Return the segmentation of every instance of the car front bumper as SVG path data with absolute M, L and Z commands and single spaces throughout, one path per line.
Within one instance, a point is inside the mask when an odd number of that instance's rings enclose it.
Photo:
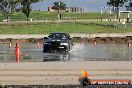
M 68 47 L 69 46 L 63 45 L 56 46 L 48 45 L 44 45 L 43 50 L 50 51 L 67 51 Z

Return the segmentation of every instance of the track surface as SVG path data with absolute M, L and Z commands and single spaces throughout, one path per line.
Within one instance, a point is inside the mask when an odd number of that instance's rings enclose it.
M 1 63 L 0 66 L 0 83 L 6 85 L 79 85 L 78 79 L 81 74 L 81 68 L 84 67 L 84 69 L 88 71 L 90 75 L 89 78 L 92 79 L 128 79 L 132 80 L 132 62 L 130 61 L 75 61 L 73 62 L 34 62 L 8 63 Z

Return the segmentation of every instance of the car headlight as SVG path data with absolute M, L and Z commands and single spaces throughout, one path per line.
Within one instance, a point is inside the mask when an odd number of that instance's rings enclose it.
M 68 43 L 62 43 L 59 45 L 68 45 Z

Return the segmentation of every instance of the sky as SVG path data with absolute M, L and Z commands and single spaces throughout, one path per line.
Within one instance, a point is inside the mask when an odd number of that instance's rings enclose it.
M 83 7 L 86 13 L 87 12 L 99 12 L 101 8 L 107 6 L 106 3 L 108 0 L 69 0 L 69 6 L 68 4 L 68 0 L 43 0 L 43 1 L 33 4 L 32 3 L 32 8 L 35 10 L 47 11 L 47 8 L 53 6 L 53 3 L 56 1 L 60 1 L 64 2 L 67 6 L 74 7 Z

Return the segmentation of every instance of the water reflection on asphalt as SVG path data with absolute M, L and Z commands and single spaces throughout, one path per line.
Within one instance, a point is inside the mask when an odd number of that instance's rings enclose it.
M 20 62 L 40 62 L 57 61 L 90 61 L 96 61 L 94 60 L 101 61 L 109 60 L 120 61 L 125 61 L 132 60 L 132 47 L 128 47 L 127 44 L 98 44 L 95 46 L 92 44 L 83 44 L 75 43 L 72 48 L 70 52 L 68 53 L 58 53 L 60 52 L 54 53 L 43 53 L 42 50 L 42 46 L 41 44 L 39 48 L 36 43 L 28 43 L 26 44 L 20 44 L 20 51 L 21 53 L 20 58 Z M 14 54 L 15 48 L 15 44 L 12 45 L 12 48 L 9 48 L 9 44 L 2 44 L 1 42 L 0 47 L 0 62 L 15 62 L 15 52 Z

